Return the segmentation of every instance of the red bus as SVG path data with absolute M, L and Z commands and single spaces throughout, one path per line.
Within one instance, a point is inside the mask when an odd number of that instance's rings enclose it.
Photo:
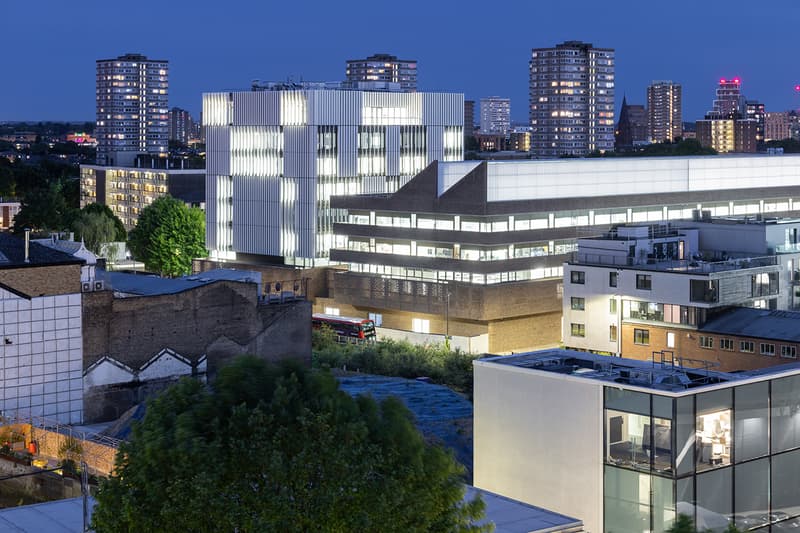
M 349 317 L 318 313 L 312 314 L 312 329 L 319 329 L 324 326 L 328 327 L 336 333 L 342 341 L 352 340 L 357 341 L 361 340 L 366 341 L 371 340 L 375 340 L 376 336 L 375 326 L 373 320 L 354 317 Z

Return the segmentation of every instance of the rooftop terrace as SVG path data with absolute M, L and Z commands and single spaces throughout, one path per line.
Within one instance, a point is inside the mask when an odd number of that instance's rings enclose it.
M 698 388 L 787 372 L 800 373 L 800 363 L 794 363 L 756 370 L 737 372 L 722 372 L 713 370 L 713 365 L 707 362 L 676 357 L 670 352 L 654 352 L 653 360 L 649 362 L 564 349 L 559 348 L 479 360 L 476 364 L 488 363 L 511 366 L 611 383 L 630 385 L 659 391 L 680 392 Z

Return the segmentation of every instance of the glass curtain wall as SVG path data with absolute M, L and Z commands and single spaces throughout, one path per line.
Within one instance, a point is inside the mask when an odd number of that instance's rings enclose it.
M 677 514 L 689 514 L 700 531 L 724 532 L 731 524 L 743 531 L 800 531 L 800 376 L 792 376 L 674 398 L 608 386 L 605 391 L 605 426 L 604 531 L 609 532 L 660 532 L 668 530 Z

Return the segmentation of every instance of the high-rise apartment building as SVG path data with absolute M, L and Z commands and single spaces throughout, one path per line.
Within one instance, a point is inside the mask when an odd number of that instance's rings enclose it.
M 788 112 L 765 112 L 764 129 L 765 141 L 774 140 L 782 140 L 791 137 L 789 117 Z
M 188 144 L 189 139 L 196 138 L 197 126 L 189 111 L 174 106 L 169 112 L 169 141 L 177 141 L 184 144 Z
M 591 44 L 575 41 L 568 41 L 551 48 L 533 49 L 530 64 L 530 118 L 532 129 L 532 152 L 539 157 L 557 157 L 565 154 L 582 156 L 594 151 L 614 150 L 614 50 L 609 48 L 596 48 Z
M 480 98 L 480 131 L 483 133 L 496 133 L 505 134 L 510 128 L 510 99 L 495 96 Z
M 733 119 L 742 118 L 745 111 L 745 102 L 744 97 L 741 92 L 741 80 L 737 77 L 732 79 L 721 78 L 716 92 L 716 98 L 713 102 L 713 109 L 706 114 L 706 119 Z
M 752 100 L 746 100 L 744 112 L 742 118 L 756 122 L 756 142 L 761 144 L 764 140 L 765 130 L 765 105 L 760 102 Z
M 667 81 L 654 81 L 647 90 L 648 133 L 650 142 L 657 142 L 672 141 L 676 138 L 682 136 L 682 85 Z
M 387 54 L 376 54 L 363 59 L 355 59 L 347 60 L 346 73 L 346 79 L 350 82 L 382 82 L 399 84 L 401 91 L 412 92 L 417 90 L 417 60 L 399 59 L 395 56 Z
M 168 108 L 168 62 L 164 60 L 152 60 L 140 54 L 127 54 L 114 59 L 96 60 L 96 114 L 97 162 L 101 165 L 131 166 L 139 153 L 167 154 L 168 148 L 169 119 Z
M 253 91 L 204 94 L 203 99 L 203 116 L 207 147 L 206 185 L 207 245 L 214 258 L 235 259 L 237 254 L 282 257 L 285 263 L 303 266 L 324 264 L 334 243 L 333 223 L 345 221 L 346 212 L 330 207 L 330 196 L 394 192 L 434 160 L 457 161 L 463 159 L 463 132 L 464 100 L 462 94 L 420 93 L 331 89 L 331 84 L 306 84 L 302 85 L 266 84 Z

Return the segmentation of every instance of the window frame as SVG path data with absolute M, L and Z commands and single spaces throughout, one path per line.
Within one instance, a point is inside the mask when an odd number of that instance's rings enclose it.
M 585 285 L 586 273 L 585 271 L 573 270 L 570 273 L 570 284 L 576 284 Z
M 585 338 L 585 324 L 581 323 L 571 323 L 570 325 L 571 327 L 570 334 L 572 337 L 576 337 Z
M 775 343 L 767 343 L 761 342 L 763 343 L 759 343 L 759 351 L 760 355 L 763 355 L 773 357 L 776 355 L 775 347 Z M 770 348 L 771 346 L 771 350 L 764 348 Z
M 650 346 L 649 340 L 650 336 L 649 333 L 649 329 L 639 328 L 634 328 L 633 333 L 633 339 L 635 345 L 646 346 Z
M 576 311 L 585 311 L 585 298 L 583 297 L 572 296 L 570 299 L 570 306 L 571 310 Z
M 755 353 L 755 342 L 753 341 L 742 340 L 739 344 L 740 344 L 739 351 L 742 353 Z M 746 349 L 747 346 L 750 349 Z
M 636 290 L 643 290 L 652 291 L 652 274 L 636 274 Z

